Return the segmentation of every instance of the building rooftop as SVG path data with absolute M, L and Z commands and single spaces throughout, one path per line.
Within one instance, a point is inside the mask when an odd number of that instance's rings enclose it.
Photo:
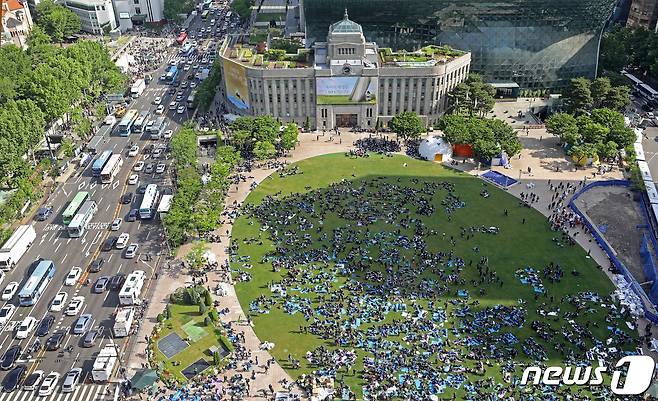
M 345 11 L 344 17 L 342 20 L 332 24 L 329 30 L 330 33 L 362 33 L 362 27 L 357 23 L 353 21 L 349 20 L 347 10 L 346 8 Z
M 224 57 L 249 67 L 268 69 L 297 68 L 306 68 L 311 67 L 313 58 L 311 49 L 298 49 L 296 54 L 291 54 L 281 49 L 271 49 L 263 53 L 257 53 L 255 46 L 242 45 L 238 45 L 233 47 L 228 46 L 224 52 Z
M 379 48 L 379 54 L 383 66 L 416 67 L 421 67 L 433 65 L 440 63 L 446 63 L 454 59 L 462 56 L 467 53 L 454 49 L 449 46 L 440 46 L 430 45 L 413 52 L 394 52 L 389 48 Z

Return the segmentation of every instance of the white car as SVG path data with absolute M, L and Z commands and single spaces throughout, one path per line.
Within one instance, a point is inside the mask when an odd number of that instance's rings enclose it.
M 51 395 L 55 389 L 60 378 L 60 373 L 55 372 L 53 371 L 48 374 L 44 379 L 42 383 L 39 388 L 38 395 L 42 397 Z
M 156 114 L 161 115 L 164 113 L 165 109 L 164 105 L 160 104 L 162 105 L 159 105 L 156 109 Z
M 8 323 L 11 319 L 16 310 L 16 306 L 15 306 L 11 304 L 6 305 L 0 309 L 0 327 L 1 327 Z
M 194 81 L 190 83 L 190 88 L 195 88 L 197 86 L 196 81 L 195 83 Z
M 130 237 L 128 233 L 122 233 L 118 238 L 115 246 L 117 250 L 118 249 L 122 249 L 126 247 Z
M 139 146 L 135 145 L 133 145 L 130 149 L 128 153 L 128 156 L 131 157 L 136 157 L 139 152 Z
M 9 300 L 14 296 L 18 289 L 19 284 L 17 282 L 13 281 L 6 286 L 6 287 L 2 293 L 1 299 L 5 301 Z
M 175 110 L 177 108 L 177 104 L 175 101 L 170 103 L 169 108 L 171 110 Z
M 164 140 L 165 139 L 169 139 L 172 138 L 173 134 L 173 130 L 166 130 L 163 135 Z
M 50 311 L 54 312 L 58 312 L 62 310 L 67 300 L 68 296 L 69 295 L 65 292 L 59 292 L 53 299 L 51 302 L 50 307 Z
M 139 172 L 143 170 L 144 166 L 144 161 L 139 161 L 134 165 L 133 169 L 134 171 Z
M 163 163 L 158 163 L 156 167 L 156 173 L 159 174 L 163 173 L 165 171 L 166 167 L 167 166 Z
M 37 319 L 33 317 L 28 316 L 21 322 L 17 329 L 15 337 L 17 339 L 24 339 L 29 337 L 31 333 L 35 328 L 37 324 Z
M 81 310 L 83 306 L 85 298 L 82 296 L 77 296 L 72 298 L 72 299 L 69 303 L 65 311 L 65 315 L 70 316 L 74 316 L 78 314 Z
M 157 96 L 154 100 L 154 104 L 156 105 L 160 105 L 162 101 L 162 98 L 159 96 Z
M 133 243 L 129 245 L 125 252 L 125 258 L 130 259 L 134 258 L 136 256 L 138 249 L 139 245 L 135 243 Z
M 136 174 L 131 174 L 128 180 L 128 184 L 131 185 L 135 185 L 137 184 L 139 180 L 139 176 Z
M 177 111 L 178 114 L 183 114 L 185 111 L 185 106 L 181 105 L 182 106 L 178 106 Z
M 113 220 L 111 224 L 111 231 L 118 231 L 122 223 L 122 218 L 117 218 Z
M 82 274 L 82 270 L 80 267 L 74 266 L 66 277 L 64 283 L 64 285 L 68 286 L 72 286 L 76 284 Z
M 37 389 L 43 378 L 44 374 L 44 370 L 35 370 L 33 373 L 27 376 L 22 388 L 25 391 L 33 391 Z
M 190 64 L 186 64 L 183 68 L 184 71 L 186 71 L 190 70 L 190 66 L 191 68 Z

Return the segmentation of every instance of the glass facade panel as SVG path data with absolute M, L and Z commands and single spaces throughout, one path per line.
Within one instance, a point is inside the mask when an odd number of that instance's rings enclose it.
M 566 85 L 571 78 L 582 76 L 593 78 L 596 70 L 600 32 L 612 13 L 616 0 L 351 0 L 304 0 L 304 14 L 309 41 L 323 40 L 331 23 L 340 19 L 347 7 L 350 19 L 362 25 L 366 38 L 382 47 L 414 49 L 426 44 L 448 44 L 456 48 L 472 52 L 472 71 L 482 73 L 490 82 L 515 82 L 524 88 L 557 88 Z

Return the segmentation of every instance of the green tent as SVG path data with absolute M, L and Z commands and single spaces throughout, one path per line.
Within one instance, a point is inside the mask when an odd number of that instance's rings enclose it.
M 158 379 L 158 375 L 156 371 L 151 369 L 142 369 L 137 371 L 130 381 L 132 388 L 142 391 L 147 388 L 152 386 Z

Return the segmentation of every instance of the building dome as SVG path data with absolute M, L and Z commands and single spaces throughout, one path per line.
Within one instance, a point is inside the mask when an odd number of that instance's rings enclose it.
M 426 160 L 442 162 L 449 161 L 452 157 L 452 147 L 448 142 L 441 137 L 437 136 L 431 136 L 424 139 L 420 142 L 418 151 L 421 157 Z
M 362 33 L 362 26 L 353 21 L 349 20 L 347 10 L 346 8 L 343 20 L 337 22 L 331 25 L 329 31 L 330 34 L 335 33 Z

